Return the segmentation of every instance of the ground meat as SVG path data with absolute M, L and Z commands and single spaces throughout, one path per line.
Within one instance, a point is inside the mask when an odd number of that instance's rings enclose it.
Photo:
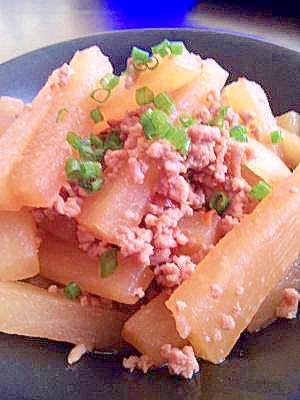
M 193 349 L 191 346 L 186 346 L 181 350 L 177 348 L 172 348 L 170 344 L 165 344 L 161 349 L 161 354 L 163 361 L 167 364 L 170 374 L 174 375 L 178 375 L 183 377 L 187 379 L 191 379 L 194 373 L 199 372 L 199 365 L 195 357 Z
M 297 313 L 298 309 L 298 304 L 300 300 L 300 296 L 297 290 L 292 288 L 287 288 L 283 290 L 282 300 L 280 304 L 277 308 L 276 311 L 276 317 L 291 319 L 296 318 Z
M 54 201 L 53 206 L 53 210 L 57 212 L 58 214 L 65 215 L 71 218 L 74 218 L 80 215 L 81 211 L 82 199 L 76 196 L 77 197 L 68 197 L 66 201 L 59 195 L 58 195 L 57 199 Z
M 141 356 L 131 356 L 128 358 L 124 358 L 123 360 L 123 364 L 124 368 L 128 369 L 132 373 L 135 369 L 140 370 L 145 374 L 153 365 L 153 363 L 147 355 L 143 355 Z
M 121 254 L 125 257 L 132 256 L 136 256 L 137 260 L 143 265 L 150 265 L 150 257 L 153 253 L 153 247 L 151 244 L 152 236 L 152 231 L 148 229 L 140 228 L 136 227 L 132 228 L 124 227 L 120 227 L 117 234 L 118 241 L 120 246 Z
M 195 268 L 195 264 L 191 260 L 190 256 L 185 256 L 173 256 L 173 262 L 165 263 L 166 264 L 157 265 L 154 270 L 156 281 L 158 285 L 164 288 L 173 288 L 180 285 L 183 281 L 190 277 L 193 272 Z
M 199 172 L 210 164 L 216 161 L 217 158 L 214 149 L 216 140 L 221 138 L 221 134 L 219 128 L 205 125 L 198 124 L 190 127 L 188 132 L 191 140 L 191 145 L 189 153 L 187 158 L 186 163 L 187 168 Z
M 152 231 L 153 237 L 153 246 L 157 249 L 174 249 L 179 245 L 183 245 L 187 243 L 188 239 L 179 228 L 178 225 L 179 220 L 183 217 L 184 213 L 180 209 L 176 208 L 168 208 L 163 211 L 158 209 L 157 215 L 150 213 L 146 215 L 145 219 L 145 223 L 146 227 Z
M 108 244 L 100 240 L 96 239 L 94 235 L 86 230 L 84 227 L 78 226 L 78 228 L 76 234 L 78 242 L 78 247 L 82 250 L 86 252 L 90 257 L 97 257 L 99 256 L 106 250 L 110 247 Z
M 224 236 L 231 230 L 239 223 L 239 221 L 238 219 L 228 215 L 227 215 L 220 219 L 220 220 L 218 224 L 218 234 L 220 238 Z

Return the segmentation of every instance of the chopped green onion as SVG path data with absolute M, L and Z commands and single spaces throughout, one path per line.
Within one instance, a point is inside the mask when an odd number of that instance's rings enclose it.
M 104 149 L 107 150 L 118 150 L 122 148 L 123 146 L 123 142 L 120 137 L 118 133 L 119 132 L 114 131 L 106 137 L 104 143 Z
M 96 134 L 91 134 L 90 137 L 90 142 L 92 146 L 98 149 L 99 148 L 103 148 L 103 143 L 102 139 L 95 135 Z
M 170 128 L 170 124 L 169 122 L 168 115 L 164 112 L 160 110 L 154 110 L 151 114 L 151 120 L 155 130 L 156 136 L 163 137 L 164 137 Z
M 153 70 L 158 67 L 159 63 L 159 60 L 156 58 L 158 57 L 152 56 L 148 61 L 146 64 L 148 69 L 151 70 Z
M 243 125 L 236 125 L 230 129 L 230 136 L 237 141 L 242 142 L 248 142 L 248 133 L 247 128 Z
M 272 188 L 267 183 L 262 180 L 260 180 L 256 185 L 252 187 L 251 191 L 249 193 L 253 198 L 260 201 L 261 200 L 265 198 L 268 194 L 272 192 Z
M 274 130 L 276 131 L 272 131 L 271 134 L 270 133 L 272 143 L 275 144 L 279 143 L 283 141 L 283 137 L 281 131 L 279 130 Z
M 99 260 L 99 264 L 101 271 L 101 276 L 102 278 L 106 278 L 112 274 L 117 267 L 118 266 L 117 253 L 117 249 L 115 248 L 111 248 L 113 249 L 107 250 L 100 256 Z
M 66 297 L 72 300 L 73 300 L 79 296 L 80 296 L 81 292 L 81 291 L 78 285 L 74 282 L 70 282 L 64 289 L 64 293 Z
M 181 55 L 183 52 L 183 42 L 181 41 L 170 41 L 169 44 L 169 48 L 171 52 L 172 55 Z
M 190 146 L 190 139 L 186 133 L 184 128 L 182 127 L 174 127 L 170 126 L 168 130 L 162 137 L 167 140 L 179 151 L 184 155 L 187 154 Z
M 89 181 L 87 180 L 94 179 L 100 177 L 100 164 L 96 162 L 92 161 L 84 161 L 86 162 L 82 162 L 80 166 L 80 171 L 81 179 L 85 180 L 83 181 Z
M 91 98 L 98 103 L 103 103 L 107 101 L 110 96 L 111 92 L 110 90 L 102 88 L 98 88 L 93 91 L 92 92 L 90 95 Z
M 81 159 L 85 161 L 96 161 L 96 159 L 94 151 L 92 147 L 91 146 L 90 141 L 89 139 L 85 139 L 81 141 L 83 142 L 82 143 L 79 149 L 78 148 L 79 154 Z
M 95 192 L 99 190 L 102 186 L 103 185 L 103 181 L 102 177 L 100 178 L 92 178 L 86 181 L 82 180 L 79 180 L 79 186 L 88 192 Z
M 151 50 L 153 54 L 157 54 L 161 56 L 162 57 L 164 57 L 170 54 L 171 53 L 170 46 L 169 47 L 170 43 L 169 40 L 165 39 L 157 45 L 156 45 L 152 47 L 151 46 Z
M 170 41 L 166 39 L 165 39 L 160 43 L 152 47 L 151 50 L 153 54 L 157 54 L 161 56 L 162 57 L 164 57 L 171 54 L 172 55 L 182 55 L 184 46 L 182 41 Z
M 136 64 L 146 64 L 148 61 L 150 57 L 148 52 L 139 48 L 134 46 L 132 49 L 131 55 L 133 63 Z
M 229 199 L 225 193 L 221 191 L 217 191 L 212 197 L 209 203 L 210 208 L 216 210 L 218 214 L 222 214 L 227 208 L 229 204 Z
M 183 127 L 186 128 L 187 128 L 193 125 L 197 124 L 197 120 L 193 119 L 189 114 L 183 114 L 179 116 L 179 120 Z
M 157 108 L 161 110 L 170 115 L 171 114 L 175 111 L 175 105 L 172 100 L 166 92 L 161 92 L 161 93 L 157 95 L 154 99 L 154 103 Z
M 222 106 L 217 115 L 211 119 L 210 124 L 212 126 L 216 126 L 223 130 L 224 126 L 224 120 L 226 115 L 229 108 L 228 106 Z
M 56 122 L 57 123 L 63 122 L 66 117 L 67 113 L 68 115 L 68 110 L 65 108 L 60 109 L 57 113 Z
M 82 145 L 83 141 L 81 137 L 79 136 L 74 132 L 68 132 L 67 137 L 67 141 L 74 149 L 79 150 Z
M 152 90 L 147 87 L 142 87 L 136 90 L 136 100 L 137 104 L 141 106 L 144 105 L 151 103 L 154 99 L 154 94 Z
M 100 80 L 100 84 L 103 89 L 110 91 L 118 85 L 119 81 L 120 78 L 112 73 L 108 73 Z
M 90 112 L 90 116 L 95 123 L 99 123 L 100 122 L 104 120 L 102 119 L 104 119 L 102 114 L 99 108 L 97 108 L 95 109 Z
M 145 134 L 148 139 L 153 139 L 158 136 L 157 135 L 156 129 L 154 125 L 153 126 L 152 117 L 153 111 L 152 109 L 148 109 L 140 118 L 140 123 L 142 124 L 144 131 Z
M 133 63 L 133 65 L 134 69 L 135 69 L 139 72 L 141 72 L 147 70 L 148 66 L 147 68 L 147 64 L 137 64 Z
M 77 180 L 81 175 L 80 165 L 80 161 L 77 160 L 73 158 L 68 158 L 66 162 L 65 169 L 66 174 L 68 179 L 71 180 Z

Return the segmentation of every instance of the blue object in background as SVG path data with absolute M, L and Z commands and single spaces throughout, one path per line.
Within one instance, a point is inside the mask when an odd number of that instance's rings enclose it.
M 186 21 L 186 16 L 187 14 L 197 2 L 196 0 L 153 0 L 149 1 L 141 0 L 105 0 L 103 1 L 99 1 L 103 7 L 110 10 L 111 24 L 116 29 L 164 27 L 180 27 L 187 26 Z

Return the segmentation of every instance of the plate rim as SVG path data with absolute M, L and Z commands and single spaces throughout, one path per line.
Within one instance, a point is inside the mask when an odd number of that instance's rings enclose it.
M 159 32 L 165 31 L 174 33 L 179 32 L 190 32 L 197 33 L 195 32 L 204 33 L 210 35 L 215 35 L 230 37 L 247 41 L 250 41 L 258 45 L 265 44 L 277 50 L 275 51 L 285 51 L 298 56 L 300 61 L 300 53 L 296 50 L 277 44 L 259 36 L 249 34 L 241 32 L 219 29 L 215 29 L 203 27 L 196 28 L 182 27 L 178 27 L 167 28 L 162 27 L 158 28 L 142 28 L 124 29 L 100 31 L 90 33 L 69 39 L 52 43 L 21 54 L 0 63 L 0 70 L 2 66 L 6 66 L 11 63 L 17 62 L 21 59 L 49 49 L 54 49 L 57 47 L 64 46 L 76 42 L 81 39 L 102 37 L 121 34 L 127 35 L 132 33 Z

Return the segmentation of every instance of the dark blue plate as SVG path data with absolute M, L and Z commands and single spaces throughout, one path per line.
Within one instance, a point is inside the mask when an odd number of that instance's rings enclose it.
M 201 372 L 191 382 L 172 377 L 164 370 L 149 373 L 146 377 L 138 373 L 131 375 L 122 369 L 120 359 L 93 355 L 85 356 L 80 363 L 70 368 L 66 363 L 66 356 L 69 346 L 64 344 L 35 339 L 0 334 L 0 400 L 45 399 L 65 400 L 94 399 L 101 400 L 134 399 L 167 399 L 183 398 L 186 400 L 239 399 L 300 399 L 300 321 L 278 321 L 261 333 L 254 335 L 244 335 L 236 346 L 230 357 L 220 366 L 215 366 L 205 362 L 201 362 Z M 31 100 L 53 69 L 70 59 L 74 51 L 96 44 L 110 57 L 118 73 L 123 69 L 132 45 L 148 48 L 166 37 L 170 39 L 184 40 L 188 48 L 206 57 L 213 57 L 229 71 L 231 80 L 244 75 L 262 84 L 268 94 L 275 114 L 292 109 L 300 111 L 300 54 L 284 48 L 250 38 L 221 33 L 194 30 L 156 29 L 103 33 L 66 42 L 35 51 L 0 65 L 0 95 L 9 95 L 19 97 L 27 101 Z

